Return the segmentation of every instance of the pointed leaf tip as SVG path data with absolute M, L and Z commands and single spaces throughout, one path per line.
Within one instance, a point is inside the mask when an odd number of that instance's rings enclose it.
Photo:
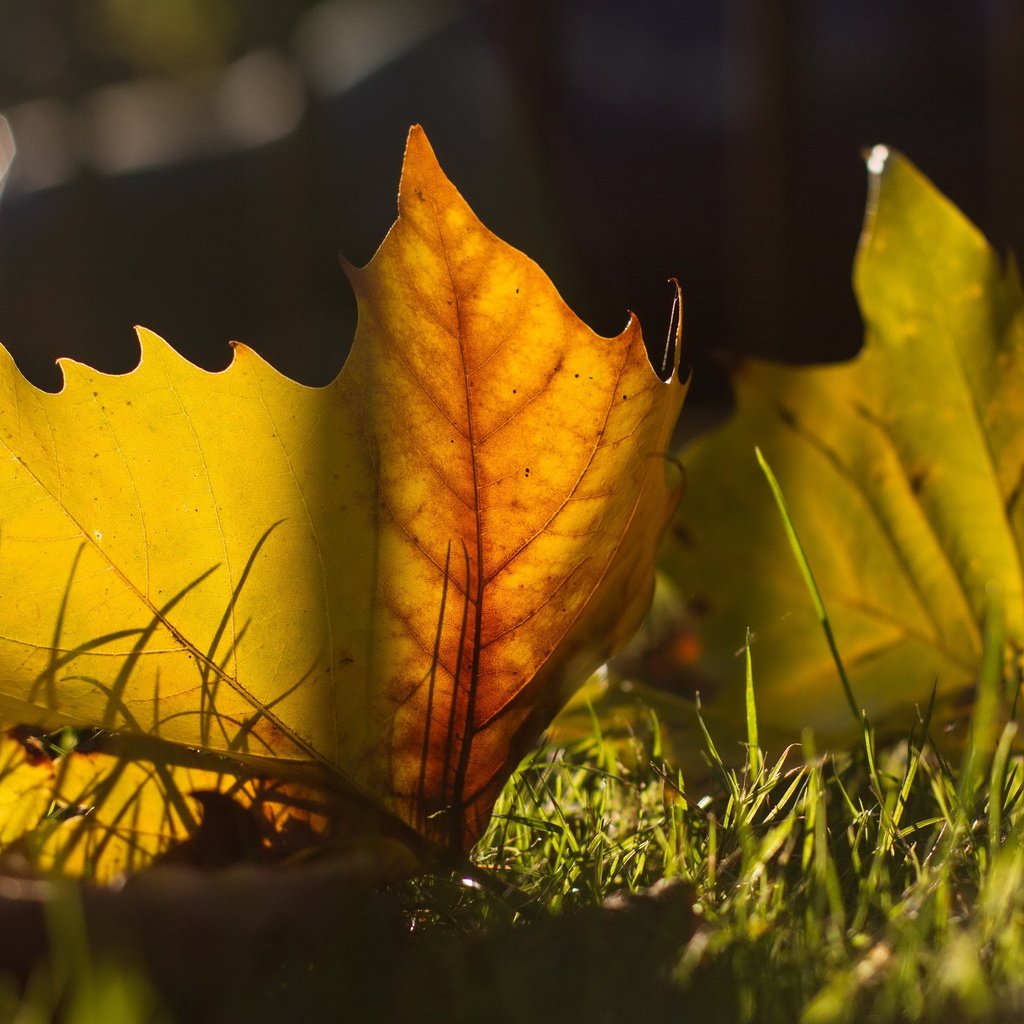
M 420 125 L 416 124 L 410 127 L 407 137 L 402 172 L 403 180 L 409 172 L 410 167 L 418 167 L 424 165 L 431 165 L 438 166 L 438 161 L 434 150 L 424 129 Z
M 674 276 L 669 278 L 669 283 L 674 287 L 674 294 L 670 312 L 665 351 L 660 378 L 666 382 L 680 379 L 683 317 L 683 296 L 680 282 Z
M 866 166 L 870 174 L 875 175 L 880 175 L 885 169 L 891 155 L 891 151 L 887 146 L 879 144 L 874 146 L 866 152 L 865 157 Z
M 413 196 L 421 200 L 429 193 L 433 194 L 439 203 L 446 204 L 455 201 L 465 203 L 442 169 L 432 146 L 424 130 L 418 125 L 414 125 L 409 130 L 400 179 L 398 201 L 399 213 L 411 209 L 410 203 Z

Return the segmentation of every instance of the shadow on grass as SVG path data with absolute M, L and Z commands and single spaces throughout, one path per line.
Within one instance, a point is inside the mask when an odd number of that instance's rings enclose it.
M 44 899 L 81 901 L 89 961 L 121 967 L 126 977 L 143 977 L 161 1010 L 140 1019 L 203 1022 L 357 1021 L 440 1022 L 632 1021 L 670 1013 L 680 1020 L 681 994 L 670 982 L 680 948 L 693 933 L 692 892 L 681 883 L 663 883 L 648 892 L 515 927 L 505 924 L 476 935 L 436 926 L 421 931 L 411 928 L 408 900 L 396 892 L 371 893 L 347 880 L 344 866 L 325 863 L 287 871 L 248 867 L 212 874 L 166 867 L 136 876 L 119 892 L 95 888 L 49 891 L 42 883 L 24 883 L 24 891 L 0 900 L 0 963 L 23 985 L 50 944 L 55 961 L 60 958 L 59 935 L 47 929 Z

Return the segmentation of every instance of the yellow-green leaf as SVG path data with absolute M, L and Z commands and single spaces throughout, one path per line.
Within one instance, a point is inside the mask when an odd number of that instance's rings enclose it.
M 759 445 L 778 478 L 819 586 L 858 702 L 876 724 L 908 729 L 936 683 L 947 719 L 976 681 L 988 588 L 1001 587 L 1011 642 L 1024 641 L 1021 564 L 1024 461 L 1024 302 L 1014 269 L 1007 270 L 979 232 L 905 159 L 880 147 L 870 153 L 871 191 L 866 225 L 856 262 L 855 285 L 867 329 L 864 351 L 850 363 L 801 369 L 750 362 L 736 374 L 737 411 L 725 425 L 685 454 L 690 489 L 667 546 L 665 565 L 689 598 L 691 624 L 700 646 L 692 678 L 718 719 L 739 731 L 743 718 L 743 665 L 738 657 L 748 627 L 754 631 L 754 677 L 762 723 L 791 737 L 805 724 L 834 739 L 856 732 L 830 653 L 753 448 Z
M 129 375 L 111 376 L 62 360 L 65 385 L 57 396 L 36 391 L 0 353 L 0 717 L 12 723 L 91 726 L 223 754 L 231 770 L 326 792 L 330 820 L 335 792 L 356 792 L 443 848 L 466 849 L 480 832 L 503 780 L 573 688 L 629 636 L 650 602 L 655 548 L 679 494 L 678 474 L 663 454 L 686 389 L 652 371 L 635 319 L 614 339 L 599 338 L 573 315 L 538 266 L 485 229 L 440 170 L 422 130 L 412 129 L 406 154 L 396 222 L 369 265 L 347 270 L 358 297 L 359 324 L 351 355 L 336 381 L 322 389 L 304 387 L 282 376 L 242 344 L 223 373 L 200 371 L 153 334 L 140 329 L 141 362 Z

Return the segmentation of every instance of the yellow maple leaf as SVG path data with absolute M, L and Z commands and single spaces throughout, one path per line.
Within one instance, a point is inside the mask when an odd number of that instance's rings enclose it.
M 871 197 L 853 279 L 868 332 L 862 353 L 845 364 L 798 368 L 751 361 L 736 376 L 737 410 L 731 420 L 685 453 L 693 499 L 680 512 L 663 563 L 690 601 L 693 628 L 684 660 L 718 728 L 737 734 L 744 720 L 744 673 L 737 654 L 752 629 L 754 677 L 762 728 L 788 741 L 809 725 L 826 741 L 847 742 L 860 731 L 842 695 L 835 664 L 753 448 L 759 445 L 777 476 L 822 594 L 856 701 L 874 725 L 907 735 L 936 686 L 939 719 L 950 729 L 969 707 L 982 653 L 984 625 L 994 586 L 1001 594 L 1007 639 L 1019 651 L 1024 642 L 1024 503 L 1024 296 L 1012 262 L 1007 267 L 977 229 L 906 159 L 879 146 L 870 156 Z
M 481 830 L 503 781 L 573 688 L 628 638 L 649 605 L 655 549 L 679 494 L 679 473 L 663 455 L 686 390 L 675 374 L 663 383 L 651 368 L 635 318 L 617 338 L 599 338 L 574 316 L 537 265 L 486 230 L 443 174 L 421 129 L 410 132 L 399 196 L 399 218 L 366 268 L 346 268 L 359 300 L 359 324 L 351 355 L 334 383 L 310 389 L 285 378 L 242 344 L 223 373 L 200 371 L 149 331 L 140 330 L 141 362 L 129 375 L 111 376 L 63 359 L 64 387 L 56 396 L 36 390 L 0 352 L 0 719 L 48 728 L 83 725 L 150 739 L 149 760 L 171 763 L 182 746 L 216 754 L 206 768 L 226 778 L 283 780 L 303 794 L 325 794 L 328 821 L 336 794 L 358 794 L 443 849 L 467 850 Z M 150 831 L 147 857 L 192 827 L 187 809 L 174 800 L 171 824 L 147 810 L 133 829 Z M 95 838 L 110 824 L 98 802 L 85 821 Z M 161 781 L 165 808 L 177 784 L 169 776 Z M 86 865 L 103 874 L 103 856 Z

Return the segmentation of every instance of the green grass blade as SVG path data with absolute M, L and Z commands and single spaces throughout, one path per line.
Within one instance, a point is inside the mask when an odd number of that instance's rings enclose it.
M 790 545 L 814 605 L 816 613 L 821 624 L 849 707 L 858 724 L 864 725 L 864 712 L 857 703 L 837 646 L 826 609 L 808 559 L 793 522 L 780 486 L 771 468 L 760 449 L 755 446 L 755 452 L 759 465 L 767 480 L 777 504 Z
M 1002 830 L 1004 807 L 1004 794 L 1007 768 L 1013 744 L 1018 732 L 1017 723 L 1012 721 L 1007 723 L 1001 734 L 992 763 L 989 787 L 989 845 L 990 855 L 994 856 L 1002 841 Z
M 958 789 L 958 802 L 962 814 L 969 816 L 978 784 L 985 770 L 985 763 L 994 753 L 1000 717 L 1004 702 L 1003 663 L 1005 644 L 1005 616 L 1001 592 L 996 587 L 990 587 L 983 628 L 982 653 L 968 743 L 961 764 Z
M 757 713 L 754 688 L 751 649 L 751 634 L 748 628 L 745 643 L 745 658 L 746 692 L 745 696 L 747 733 L 748 765 L 751 778 L 756 779 L 760 773 L 762 765 L 762 759 L 759 744 Z

